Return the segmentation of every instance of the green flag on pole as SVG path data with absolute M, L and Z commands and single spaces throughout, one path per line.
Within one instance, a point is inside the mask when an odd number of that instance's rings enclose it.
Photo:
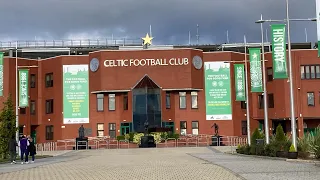
M 245 84 L 245 77 L 244 68 L 244 64 L 234 64 L 235 80 L 236 101 L 246 101 Z
M 263 92 L 262 76 L 261 59 L 261 49 L 259 48 L 249 48 L 250 69 L 251 87 L 251 92 Z
M 28 92 L 28 82 L 29 70 L 27 69 L 20 69 L 19 72 L 19 107 L 28 107 L 29 103 Z
M 285 25 L 283 24 L 273 24 L 272 26 L 271 24 L 272 42 L 272 48 L 273 68 L 273 75 L 274 79 L 287 79 L 288 77 L 286 61 L 286 40 Z
M 320 57 L 320 47 L 319 49 L 320 43 L 320 0 L 316 0 L 316 10 L 317 26 L 317 32 L 318 48 L 318 57 Z
M 3 52 L 0 52 L 0 96 L 3 96 L 3 68 L 4 70 L 3 65 Z

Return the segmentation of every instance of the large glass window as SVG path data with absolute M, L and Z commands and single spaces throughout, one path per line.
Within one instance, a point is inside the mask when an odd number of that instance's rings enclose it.
M 115 102 L 116 104 L 115 99 L 115 94 L 109 94 L 108 97 L 108 103 L 109 111 L 114 111 L 116 107 L 115 106 Z
M 110 138 L 115 138 L 116 136 L 116 124 L 114 123 L 109 123 L 109 134 Z
M 186 92 L 179 92 L 179 105 L 180 109 L 186 109 Z
M 198 93 L 196 92 L 191 92 L 191 108 L 193 109 L 197 109 L 198 107 Z
M 104 111 L 104 94 L 97 94 L 97 111 Z

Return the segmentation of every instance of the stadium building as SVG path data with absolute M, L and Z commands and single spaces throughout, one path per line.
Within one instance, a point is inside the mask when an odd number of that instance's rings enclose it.
M 246 105 L 245 101 L 235 101 L 235 81 L 233 64 L 243 63 L 245 57 L 243 45 L 172 46 L 151 46 L 147 49 L 143 49 L 140 43 L 123 46 L 116 44 L 111 46 L 105 45 L 63 45 L 31 47 L 18 46 L 17 55 L 13 45 L 2 48 L 5 53 L 3 64 L 3 95 L 0 100 L 4 102 L 10 93 L 15 103 L 16 84 L 14 79 L 19 74 L 19 130 L 20 134 L 31 134 L 39 143 L 74 138 L 78 136 L 78 129 L 82 123 L 86 129 L 86 136 L 107 136 L 114 137 L 131 132 L 142 132 L 147 119 L 151 128 L 165 127 L 176 133 L 183 135 L 190 134 L 214 134 L 213 123 L 219 125 L 219 134 L 223 136 L 247 136 Z M 320 65 L 317 55 L 317 50 L 313 49 L 310 42 L 301 44 L 294 44 L 292 49 L 297 124 L 300 137 L 306 131 L 310 131 L 318 125 L 320 121 L 319 100 L 320 72 Z M 274 133 L 275 128 L 279 123 L 283 125 L 285 131 L 290 132 L 289 84 L 287 80 L 274 80 L 272 73 L 272 59 L 269 47 L 265 46 L 266 54 L 268 102 L 268 108 L 270 133 Z M 263 93 L 249 93 L 250 107 L 251 129 L 258 128 L 263 129 Z M 226 78 L 215 81 L 216 74 L 207 75 L 208 70 L 224 74 Z M 250 44 L 255 47 L 259 44 Z M 18 65 L 19 73 L 16 70 Z

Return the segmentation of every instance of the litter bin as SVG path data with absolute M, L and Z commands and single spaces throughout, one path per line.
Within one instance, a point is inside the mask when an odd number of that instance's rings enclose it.
M 264 139 L 256 139 L 256 155 L 262 155 L 262 153 L 264 145 Z

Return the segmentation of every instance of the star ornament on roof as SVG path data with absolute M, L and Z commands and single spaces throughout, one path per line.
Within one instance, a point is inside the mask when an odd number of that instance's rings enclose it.
M 152 43 L 152 41 L 153 37 L 150 37 L 148 33 L 147 32 L 146 37 L 142 38 L 143 42 L 143 45 L 151 45 Z

